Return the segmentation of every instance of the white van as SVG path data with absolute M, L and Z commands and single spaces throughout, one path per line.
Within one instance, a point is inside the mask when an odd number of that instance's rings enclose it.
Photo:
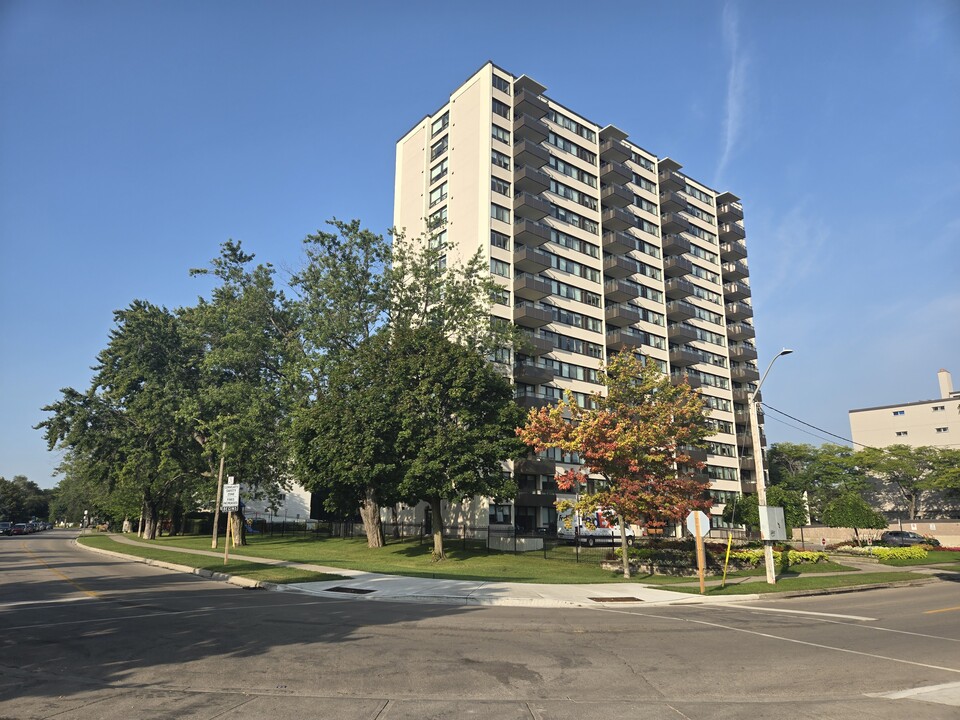
M 602 513 L 598 511 L 585 516 L 571 511 L 567 511 L 558 516 L 557 527 L 557 536 L 559 540 L 571 543 L 578 542 L 592 547 L 596 545 L 621 545 L 621 535 L 620 526 L 609 521 Z M 628 526 L 626 530 L 627 544 L 633 546 L 635 539 L 635 531 Z

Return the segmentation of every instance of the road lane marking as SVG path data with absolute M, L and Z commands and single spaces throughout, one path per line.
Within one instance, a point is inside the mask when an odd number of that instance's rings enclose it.
M 785 637 L 739 627 L 729 626 L 709 621 L 658 615 L 650 613 L 604 608 L 597 608 L 598 612 L 632 615 L 684 622 L 712 627 L 805 646 L 828 650 L 897 663 L 960 674 L 960 667 L 947 667 L 876 654 Z
M 876 621 L 877 618 L 840 614 L 827 613 L 810 611 L 776 608 L 767 607 L 745 606 L 740 605 L 725 609 L 742 609 L 767 612 L 793 614 L 810 616 L 854 620 L 869 622 Z
M 99 594 L 95 591 L 89 590 L 83 587 L 71 578 L 61 571 L 48 564 L 45 560 L 36 553 L 28 548 L 26 542 L 21 542 L 21 546 L 26 552 L 52 572 L 59 576 L 79 591 L 92 598 L 98 598 Z
M 924 614 L 933 614 L 945 612 L 956 611 L 960 611 L 960 606 L 955 606 L 957 607 L 944 608 L 926 611 L 925 610 Z
M 86 596 L 84 597 L 78 597 L 64 598 L 56 600 L 43 600 L 21 601 L 6 603 L 0 603 L 0 610 L 11 608 L 21 608 L 28 606 L 46 605 L 90 600 L 91 598 Z
M 908 699 L 960 707 L 960 682 L 908 689 L 907 690 L 882 693 L 868 693 L 867 696 L 891 699 Z

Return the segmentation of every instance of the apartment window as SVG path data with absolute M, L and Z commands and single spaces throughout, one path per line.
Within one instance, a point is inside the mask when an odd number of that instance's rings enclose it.
M 510 183 L 494 176 L 491 179 L 491 187 L 492 191 L 506 196 L 510 197 Z
M 593 234 L 599 233 L 599 225 L 594 221 L 555 205 L 551 203 L 551 215 L 559 221 L 572 225 Z
M 945 406 L 941 405 L 942 406 L 936 406 L 932 407 L 932 411 L 934 412 L 945 411 Z
M 431 160 L 434 160 L 446 151 L 448 147 L 448 136 L 445 136 L 431 146 Z
M 491 207 L 491 217 L 506 223 L 510 223 L 510 210 L 507 208 L 492 202 Z
M 716 254 L 708 251 L 692 243 L 690 253 L 694 256 L 715 264 L 719 264 L 719 256 Z
M 632 183 L 652 193 L 657 193 L 657 187 L 655 183 L 635 173 L 633 173 Z
M 504 118 L 509 120 L 511 108 L 506 104 L 496 99 L 493 99 L 492 104 L 492 108 L 494 113 Z
M 706 424 L 714 429 L 718 433 L 722 433 L 733 434 L 734 430 L 733 424 L 727 421 L 720 420 L 713 418 L 706 418 Z
M 684 193 L 701 201 L 709 205 L 714 205 L 714 201 L 711 196 L 688 184 L 684 188 Z
M 696 277 L 714 283 L 719 284 L 719 275 L 693 263 L 691 274 Z
M 684 210 L 684 212 L 712 225 L 717 225 L 717 222 L 713 215 L 693 206 L 689 205 Z
M 429 193 L 429 204 L 431 208 L 447 198 L 447 191 L 448 183 L 444 182 Z
M 433 167 L 430 172 L 430 182 L 431 184 L 435 182 L 446 175 L 448 171 L 448 160 L 446 158 Z
M 502 249 L 509 250 L 510 248 L 510 239 L 508 235 L 492 230 L 491 233 L 491 245 Z
M 691 224 L 685 231 L 711 244 L 717 245 L 717 236 L 704 229 Z
M 597 283 L 601 282 L 601 275 L 599 270 L 587 266 L 545 251 L 545 254 L 550 260 L 552 268 L 573 274 L 586 279 Z
M 596 199 L 589 195 L 579 191 L 569 186 L 552 179 L 550 179 L 550 189 L 552 193 L 588 208 L 594 210 L 598 209 L 598 203 Z
M 908 431 L 898 431 L 895 433 L 897 437 L 905 437 L 908 435 Z
M 657 205 L 639 196 L 634 195 L 634 205 L 639 208 L 653 214 L 658 214 L 658 209 Z
M 559 136 L 552 132 L 549 133 L 547 142 L 552 145 L 564 151 L 572 154 L 587 162 L 592 163 L 596 163 L 596 154 L 582 147 Z
M 571 236 L 551 228 L 550 232 L 551 236 L 551 241 L 562 246 L 585 254 L 595 258 L 599 258 L 599 246 Z
M 492 79 L 492 83 L 493 87 L 501 91 L 510 94 L 510 82 L 507 80 L 493 73 Z
M 447 230 L 442 230 L 442 231 L 430 237 L 428 241 L 428 247 L 431 249 L 437 249 L 446 245 L 447 239 Z
M 596 307 L 600 307 L 600 295 L 595 293 L 572 286 L 555 280 L 551 280 L 552 293 L 557 296 L 566 298 L 587 304 Z
M 738 476 L 738 472 L 736 468 L 716 467 L 708 464 L 707 469 L 707 473 L 710 478 L 714 480 L 737 480 Z
M 549 160 L 549 166 L 554 169 L 568 176 L 578 180 L 592 187 L 597 188 L 597 177 L 575 166 L 565 162 L 554 155 L 550 155 Z
M 446 112 L 439 118 L 434 121 L 431 126 L 431 137 L 435 136 L 449 126 L 449 112 Z
M 633 162 L 650 171 L 654 171 L 654 165 L 652 161 L 645 157 L 634 152 L 631 153 L 632 156 L 631 159 Z
M 440 226 L 446 223 L 448 215 L 447 208 L 443 207 L 430 215 L 428 219 L 428 223 L 430 227 L 435 227 Z
M 556 124 L 579 135 L 590 142 L 596 142 L 596 135 L 593 130 L 586 127 L 580 123 L 552 109 L 548 111 L 547 119 Z
M 490 266 L 491 273 L 503 277 L 510 278 L 510 263 L 505 262 L 491 257 Z
M 503 287 L 499 286 L 490 292 L 490 299 L 492 304 L 498 304 L 510 307 L 510 291 Z
M 660 235 L 660 229 L 657 225 L 642 218 L 637 218 L 637 224 L 640 229 L 652 235 L 659 237 Z
M 497 140 L 506 144 L 510 144 L 510 131 L 494 124 L 492 126 L 492 137 Z
M 935 432 L 939 434 L 946 433 L 948 432 L 949 428 L 947 427 L 939 427 L 935 429 Z
M 511 163 L 509 156 L 494 149 L 492 152 L 492 164 L 510 171 Z
M 905 411 L 903 410 L 896 410 L 892 412 L 893 416 L 903 416 L 905 415 Z
M 720 294 L 697 285 L 693 285 L 693 295 L 701 299 L 718 305 L 723 304 L 721 295 Z

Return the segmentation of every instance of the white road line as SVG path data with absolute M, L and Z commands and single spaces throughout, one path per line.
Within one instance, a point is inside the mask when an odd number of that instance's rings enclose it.
M 96 598 L 88 596 L 78 596 L 80 597 L 64 598 L 53 600 L 44 600 L 22 601 L 0 604 L 0 610 L 10 608 L 14 609 L 23 608 L 27 606 L 48 605 L 81 601 L 88 601 Z
M 960 667 L 947 667 L 935 665 L 871 653 L 790 638 L 739 627 L 730 626 L 702 620 L 655 615 L 650 613 L 634 612 L 604 608 L 597 611 L 619 614 L 624 614 L 683 622 L 717 628 L 800 645 L 844 653 L 903 664 L 960 674 Z
M 817 612 L 777 608 L 736 605 L 738 606 L 727 606 L 719 609 L 740 609 L 767 612 L 793 614 L 819 617 L 836 618 L 868 622 L 877 621 L 877 618 L 840 614 Z M 710 606 L 716 609 L 717 606 Z
M 881 693 L 871 693 L 867 696 L 891 699 L 909 699 L 960 707 L 960 682 L 908 689 L 900 691 Z

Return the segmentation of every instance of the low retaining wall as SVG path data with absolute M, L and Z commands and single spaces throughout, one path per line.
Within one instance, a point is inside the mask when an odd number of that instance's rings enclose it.
M 887 529 L 909 531 L 936 538 L 945 547 L 960 547 L 960 520 L 925 520 L 901 521 L 890 523 Z M 793 529 L 793 541 L 798 544 L 802 540 L 805 548 L 815 548 L 825 544 L 830 545 L 849 541 L 854 538 L 854 530 L 850 528 L 834 528 L 816 525 Z M 878 540 L 883 530 L 859 530 L 859 536 L 865 540 Z

